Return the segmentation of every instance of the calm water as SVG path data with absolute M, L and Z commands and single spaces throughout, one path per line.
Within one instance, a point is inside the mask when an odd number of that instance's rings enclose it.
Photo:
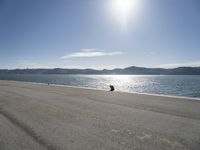
M 200 98 L 200 75 L 193 76 L 189 75 L 182 75 L 184 76 L 178 75 L 151 75 L 153 76 L 147 75 L 0 75 L 0 80 L 10 80 L 23 81 L 43 83 L 47 83 L 65 85 L 82 87 L 86 87 L 99 89 L 108 90 L 110 84 L 114 85 L 117 91 L 133 92 L 148 93 L 160 94 L 169 95 L 183 96 L 196 97 Z

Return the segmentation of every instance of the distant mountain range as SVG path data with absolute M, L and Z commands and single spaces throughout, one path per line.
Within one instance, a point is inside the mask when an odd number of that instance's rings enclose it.
M 15 70 L 2 69 L 0 70 L 0 74 L 85 74 L 89 75 L 98 74 L 111 74 L 109 75 L 115 74 L 134 75 L 200 75 L 200 67 L 180 67 L 171 69 L 157 68 L 149 68 L 132 66 L 131 67 L 123 68 L 124 69 L 118 68 L 109 70 L 105 69 L 101 70 L 89 69 L 64 69 L 60 68 L 50 69 L 13 69 Z

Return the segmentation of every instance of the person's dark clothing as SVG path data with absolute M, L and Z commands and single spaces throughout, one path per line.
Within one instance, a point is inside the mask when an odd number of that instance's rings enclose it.
M 115 90 L 113 85 L 110 85 L 110 91 L 114 91 Z

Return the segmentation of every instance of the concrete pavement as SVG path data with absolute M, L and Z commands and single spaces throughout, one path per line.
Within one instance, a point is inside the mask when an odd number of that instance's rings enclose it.
M 200 101 L 188 99 L 139 94 L 134 94 L 115 92 L 110 92 L 68 87 L 52 86 L 10 81 L 0 81 L 0 150 L 22 150 L 34 150 L 44 149 L 51 150 L 134 150 L 187 150 L 200 150 Z

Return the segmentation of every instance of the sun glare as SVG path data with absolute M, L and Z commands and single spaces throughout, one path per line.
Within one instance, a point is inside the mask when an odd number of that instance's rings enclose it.
M 128 22 L 131 16 L 135 14 L 138 10 L 139 6 L 139 0 L 110 0 L 109 9 L 116 20 L 118 20 L 122 25 L 126 25 Z

